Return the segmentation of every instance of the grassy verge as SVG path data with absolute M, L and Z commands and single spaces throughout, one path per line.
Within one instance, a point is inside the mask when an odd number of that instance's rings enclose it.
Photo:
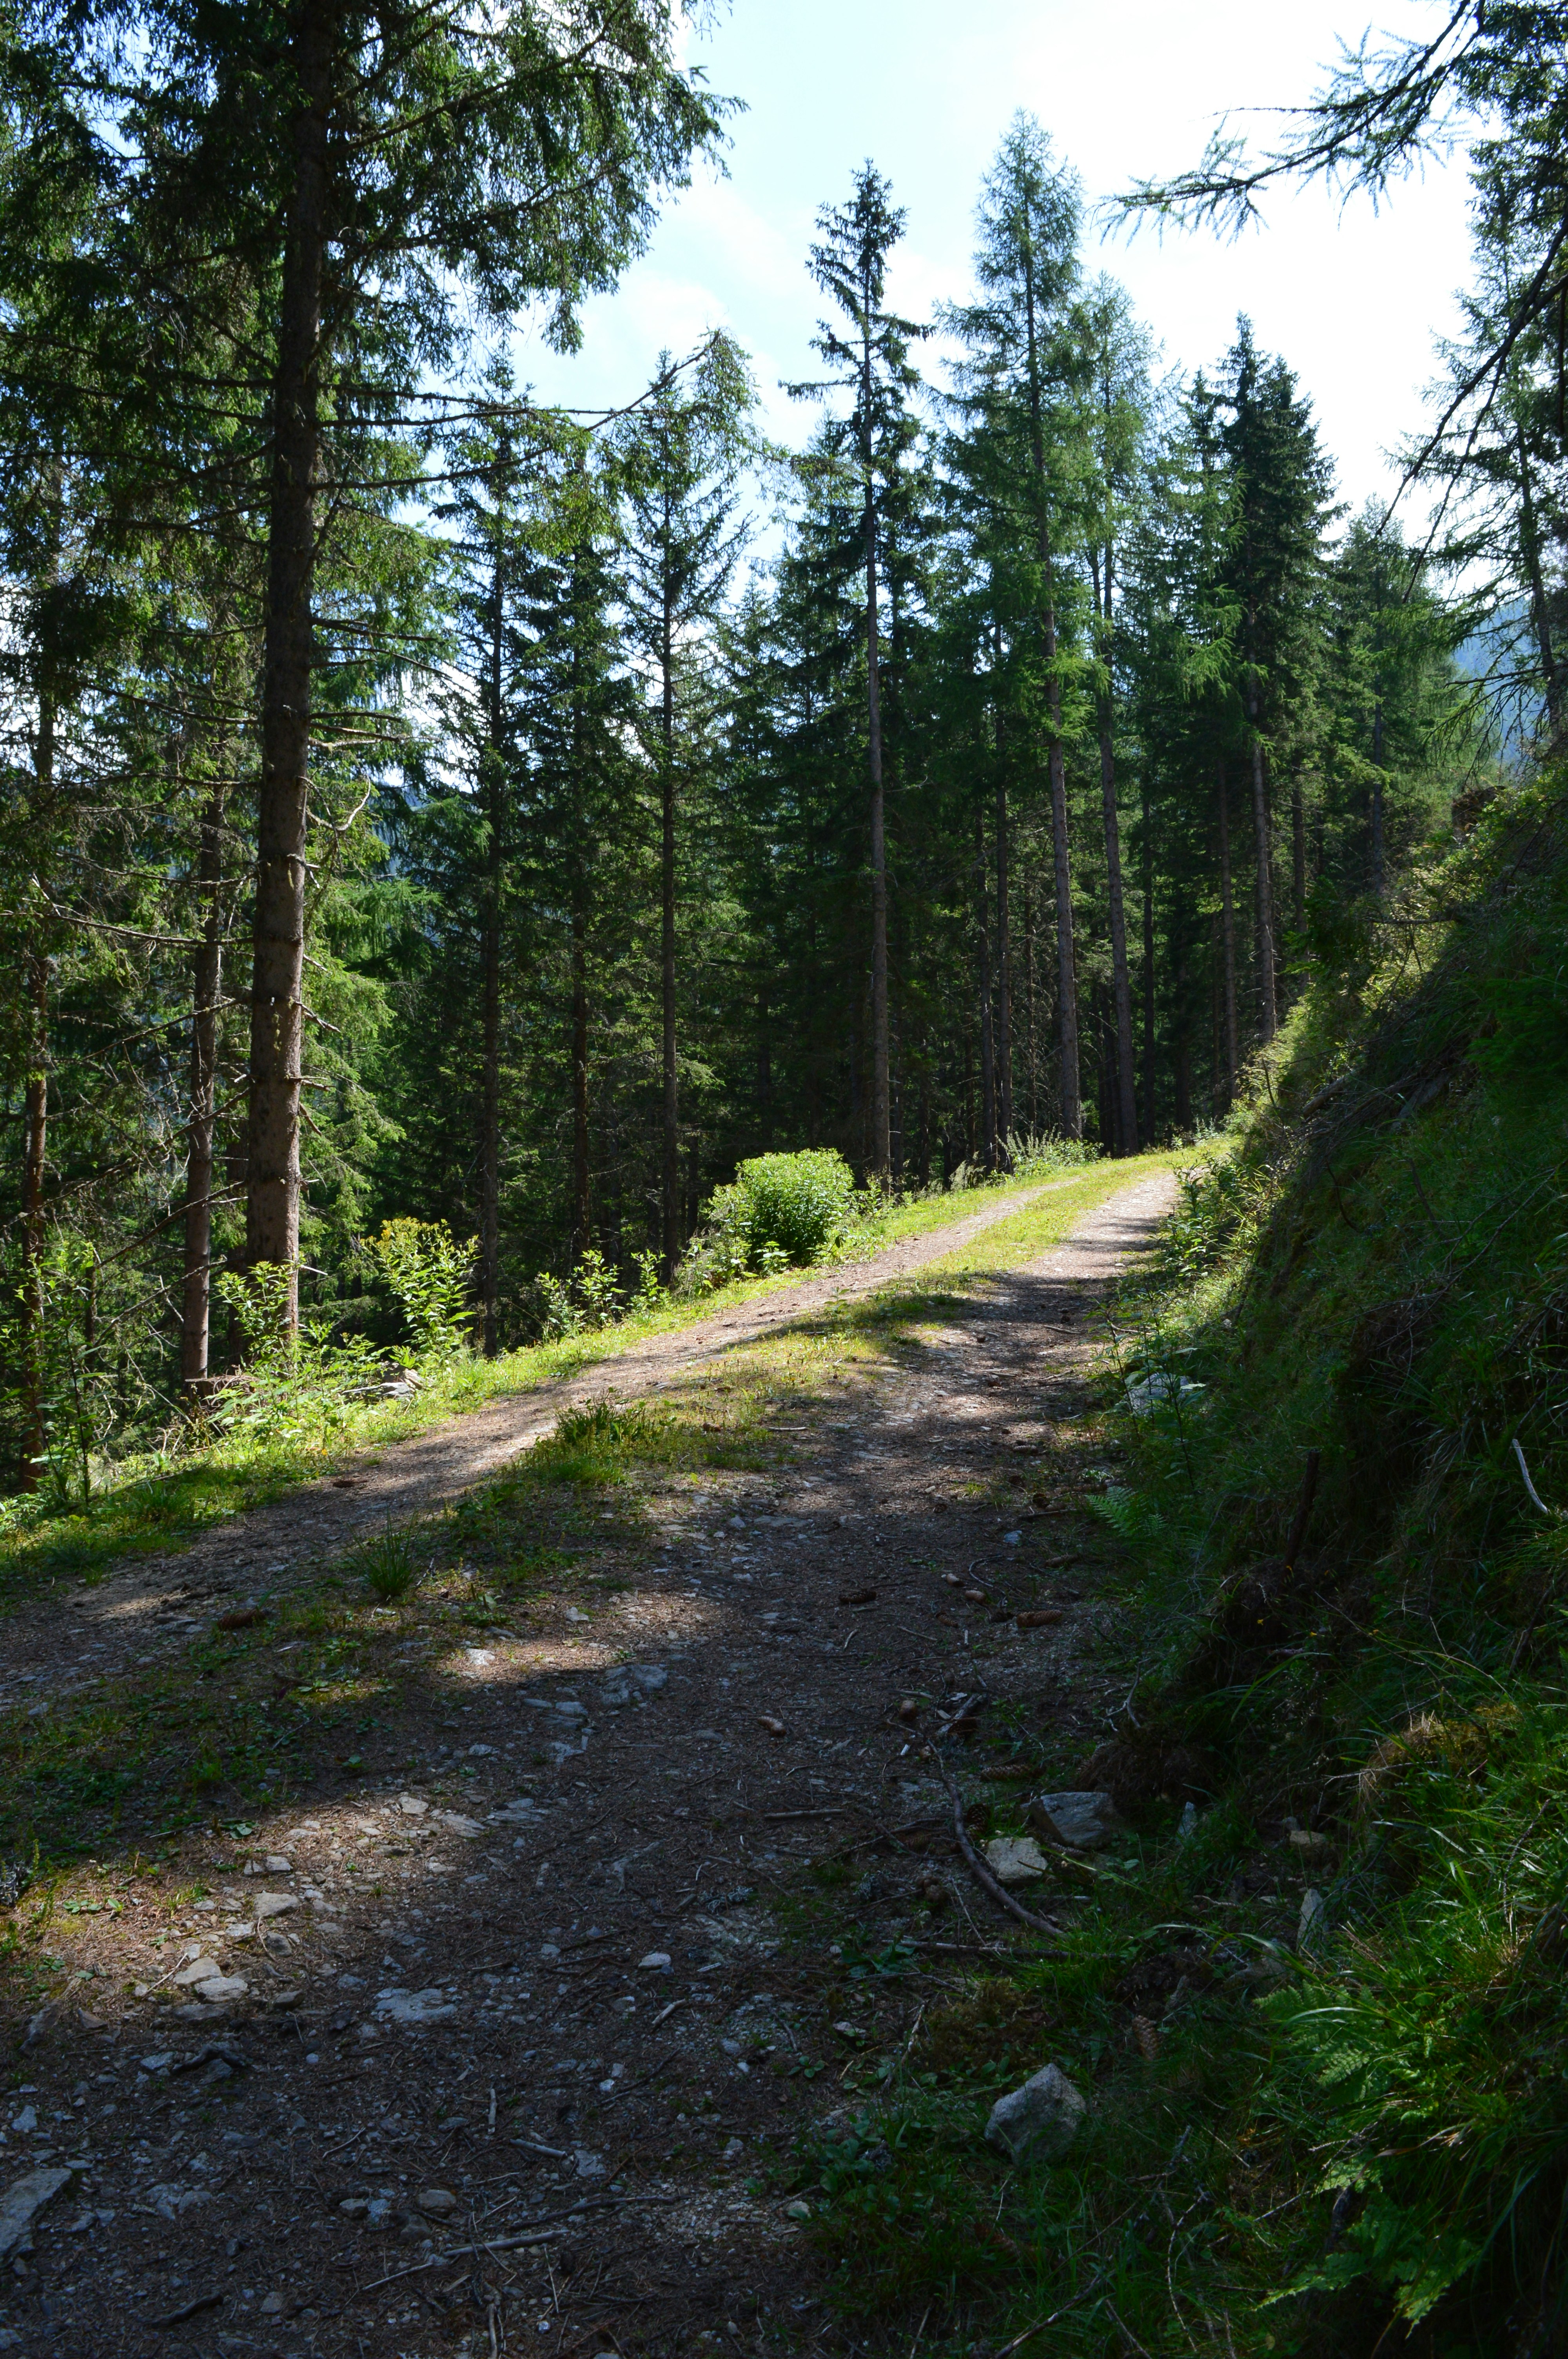
M 1085 1892 L 1054 1955 L 1022 1939 L 1006 1972 L 970 1984 L 862 2085 L 862 2120 L 804 2148 L 799 2172 L 841 2305 L 865 2340 L 959 2351 L 1298 2354 L 1302 2359 L 1545 2359 L 1568 2339 L 1568 1423 L 1562 1415 L 1568 1288 L 1561 1210 L 1568 1147 L 1568 1020 L 1560 950 L 1568 912 L 1568 821 L 1560 780 L 1509 799 L 1485 833 L 1442 862 L 1356 969 L 1321 981 L 1293 1016 L 1239 1151 L 1192 1180 L 1155 1284 L 1124 1299 L 1108 1332 L 1101 1435 L 1124 1476 L 1101 1505 L 1128 1709 L 1090 1761 L 1038 1755 L 1040 1778 L 1111 1789 L 1127 1832 L 1084 1867 L 1055 1870 L 1059 1896 Z M 1053 2057 L 1087 2098 L 1087 2124 L 1065 2159 L 1006 2168 L 978 2137 L 988 2101 Z
M 643 1341 L 686 1329 L 719 1311 L 785 1289 L 811 1273 L 794 1270 L 776 1277 L 748 1279 L 687 1301 L 668 1298 L 608 1329 L 519 1349 L 491 1362 L 470 1358 L 427 1365 L 422 1389 L 409 1400 L 346 1406 L 318 1413 L 303 1408 L 296 1429 L 285 1434 L 235 1434 L 116 1466 L 86 1506 L 69 1507 L 43 1499 L 10 1502 L 0 1516 L 0 1609 L 51 1580 L 96 1577 L 115 1558 L 165 1549 L 222 1520 L 265 1504 L 297 1484 L 337 1471 L 366 1451 L 385 1448 L 498 1398 L 521 1395 L 578 1375 Z M 1048 1186 L 1052 1201 L 1089 1204 L 1127 1181 L 1140 1165 L 1095 1165 L 1064 1180 L 1044 1171 L 989 1187 L 899 1203 L 854 1248 L 859 1256 L 959 1223 L 987 1210 L 988 1200 L 1022 1187 Z

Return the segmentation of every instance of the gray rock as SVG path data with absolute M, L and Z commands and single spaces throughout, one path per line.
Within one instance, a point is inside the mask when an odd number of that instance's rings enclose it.
M 1027 1816 L 1036 1830 L 1064 1845 L 1085 1850 L 1103 1847 L 1121 1825 L 1110 1793 L 1100 1791 L 1066 1791 L 1041 1795 L 1030 1805 Z
M 197 1996 L 211 2005 L 222 2005 L 240 2000 L 248 1995 L 249 1984 L 243 1977 L 220 1974 L 215 1974 L 195 1985 Z
M 455 2016 L 458 2010 L 439 1987 L 418 1992 L 386 1990 L 378 1995 L 374 2009 L 375 2015 L 385 2020 L 408 2026 L 420 2026 L 448 2019 Z
M 418 2209 L 430 2217 L 443 2219 L 454 2213 L 458 2207 L 458 2199 L 451 2190 L 439 2187 L 430 2187 L 420 2191 L 416 2199 Z
M 470 1817 L 445 1810 L 438 1814 L 446 1826 L 462 1839 L 470 1840 L 480 1837 L 483 1832 L 483 1824 Z
M 70 2183 L 75 2174 L 70 2168 L 59 2166 L 36 2170 L 12 2182 L 0 2198 L 0 2260 L 11 2255 L 21 2243 L 38 2214 Z
M 179 1970 L 172 1978 L 177 1987 L 194 1988 L 221 1975 L 222 1970 L 216 1961 L 205 1955 L 199 1955 Z
M 1038 2148 L 1045 2159 L 1054 2159 L 1065 2154 L 1073 2143 L 1087 2111 L 1086 2100 L 1058 2066 L 1053 2062 L 994 2104 L 985 2132 L 987 2142 L 1016 2162 Z
M 286 1893 L 264 1892 L 256 1896 L 254 1912 L 255 1919 L 259 1922 L 298 1909 L 300 1904 L 297 1896 Z
M 643 1702 L 667 1686 L 668 1671 L 664 1666 L 629 1663 L 617 1666 L 606 1675 L 600 1692 L 602 1701 L 609 1710 L 621 1710 L 631 1704 Z
M 1045 1875 L 1048 1864 L 1036 1843 L 1030 1837 L 1003 1836 L 994 1839 L 984 1845 L 984 1855 L 999 1883 L 1006 1886 L 1027 1883 Z

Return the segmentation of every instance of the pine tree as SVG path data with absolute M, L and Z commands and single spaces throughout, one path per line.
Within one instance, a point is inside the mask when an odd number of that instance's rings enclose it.
M 820 449 L 832 466 L 851 475 L 858 495 L 864 610 L 871 919 L 871 1165 L 884 1187 L 892 1177 L 892 1142 L 888 968 L 888 911 L 879 603 L 882 567 L 881 537 L 887 508 L 898 497 L 900 481 L 920 429 L 911 404 L 920 384 L 908 350 L 927 331 L 885 308 L 888 255 L 903 233 L 905 214 L 892 205 L 890 187 L 870 161 L 858 173 L 850 203 L 818 212 L 819 240 L 810 248 L 809 269 L 819 287 L 836 303 L 847 326 L 821 323 L 813 346 L 835 373 L 825 380 L 788 388 L 797 397 L 845 391 L 850 398 L 848 417 L 831 421 Z

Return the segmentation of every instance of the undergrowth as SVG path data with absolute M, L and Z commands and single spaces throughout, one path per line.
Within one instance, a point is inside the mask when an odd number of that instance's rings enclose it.
M 1110 1789 L 1130 1830 L 1121 1854 L 1097 1854 L 1087 1900 L 1065 1907 L 1086 1871 L 1054 1870 L 1065 1930 L 1053 1953 L 1033 1943 L 924 2025 L 858 2125 L 806 2147 L 800 2168 L 839 2301 L 861 2331 L 961 2350 L 1322 2354 L 1540 2359 L 1568 2347 L 1568 810 L 1560 777 L 1504 798 L 1474 837 L 1416 877 L 1357 969 L 1316 976 L 1256 1077 L 1256 1103 L 1224 1147 L 1189 1165 L 1158 1267 L 1123 1295 L 1109 1323 L 1102 1406 L 1125 1475 L 1098 1506 L 1133 1582 L 1115 1639 L 1132 1663 L 1125 1708 L 1089 1760 L 1041 1759 L 1043 1778 Z M 979 2137 L 991 2100 L 1053 2058 L 1089 2099 L 1087 2124 L 1064 2161 L 1009 2168 Z

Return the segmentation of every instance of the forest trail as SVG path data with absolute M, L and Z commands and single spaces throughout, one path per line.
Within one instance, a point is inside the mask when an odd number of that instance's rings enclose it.
M 658 1397 L 729 1353 L 919 1271 L 1040 1198 L 1080 1183 L 1080 1174 L 994 1198 L 971 1215 L 665 1334 L 604 1354 L 566 1378 L 502 1397 L 404 1441 L 381 1446 L 342 1473 L 290 1489 L 286 1495 L 173 1549 L 128 1559 L 107 1578 L 21 1608 L 6 1619 L 0 1711 L 24 1699 L 69 1694 L 120 1671 L 131 1658 L 179 1648 L 211 1613 L 229 1610 L 258 1591 L 273 1596 L 310 1579 L 321 1563 L 367 1536 L 440 1506 L 485 1481 L 552 1430 L 564 1408 L 611 1395 L 622 1400 Z M 1119 1250 L 1126 1221 L 1139 1222 L 1145 1205 L 1167 1201 L 1173 1184 L 1163 1174 L 1137 1185 L 1089 1217 L 1074 1245 L 1087 1269 Z
M 57 2359 L 365 2359 L 753 2354 L 844 2347 L 823 2300 L 797 2142 L 832 2138 L 907 2062 L 966 1969 L 1030 1941 L 968 1879 L 921 1739 L 957 1715 L 978 1738 L 967 1767 L 1020 1744 L 1048 1776 L 1090 1751 L 1118 1696 L 1104 1528 L 1083 1510 L 1106 1446 L 1083 1416 L 1092 1314 L 1119 1269 L 1148 1245 L 1173 1189 L 1161 1173 L 1108 1199 L 1050 1253 L 957 1288 L 941 1319 L 891 1311 L 870 1354 L 863 1328 L 827 1330 L 807 1368 L 778 1333 L 779 1297 L 676 1339 L 703 1418 L 758 1385 L 798 1387 L 789 1433 L 765 1468 L 637 1462 L 611 1492 L 501 1484 L 476 1502 L 448 1572 L 395 1611 L 338 1602 L 332 1637 L 304 1594 L 289 1625 L 211 1640 L 145 1676 L 177 1733 L 190 1704 L 226 1693 L 236 1743 L 246 1692 L 296 1791 L 274 1808 L 143 1847 L 105 1835 L 97 1856 L 16 1910 L 17 1955 L 47 1969 L 0 2129 L 0 2178 L 57 2190 L 0 2283 L 0 2349 L 49 2347 Z M 462 1603 L 550 1519 L 584 1547 L 479 1638 Z M 362 1761 L 334 1770 L 327 1667 L 275 1677 L 345 1644 L 377 1712 Z M 821 1302 L 884 1278 L 883 1260 L 822 1282 Z

